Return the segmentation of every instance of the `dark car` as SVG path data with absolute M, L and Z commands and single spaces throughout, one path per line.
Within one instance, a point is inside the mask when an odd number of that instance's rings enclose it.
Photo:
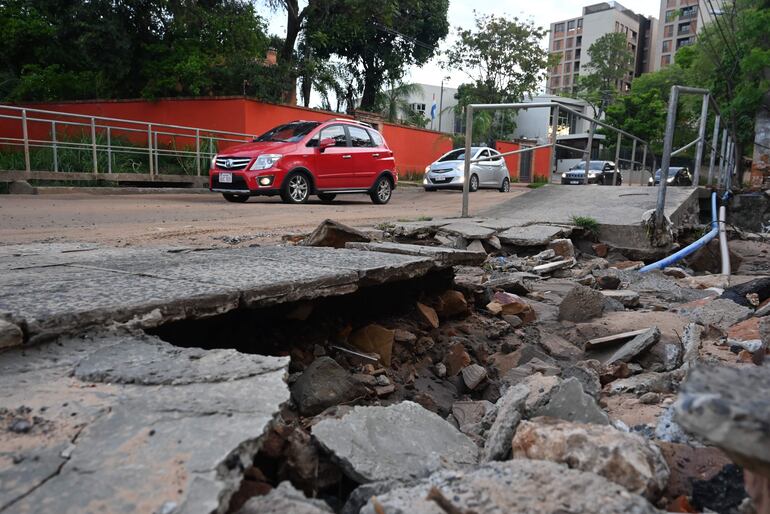
M 251 196 L 266 195 L 279 195 L 286 203 L 305 203 L 311 194 L 316 194 L 323 203 L 331 202 L 338 194 L 355 193 L 367 193 L 375 204 L 387 204 L 398 181 L 393 154 L 380 133 L 368 124 L 348 119 L 333 119 L 324 122 L 312 121 L 296 121 L 276 127 L 249 143 L 231 147 L 213 158 L 210 173 L 210 190 L 221 193 L 228 202 L 246 202 Z
M 613 185 L 613 175 L 617 175 L 615 185 L 622 185 L 622 175 L 616 169 L 615 163 L 611 161 L 595 161 L 591 160 L 588 174 L 588 184 Z M 570 184 L 577 185 L 585 183 L 585 161 L 581 161 L 566 172 L 561 174 L 561 184 Z
M 669 172 L 667 182 L 668 185 L 677 186 L 693 186 L 693 178 L 688 168 L 686 167 L 669 167 Z M 648 181 L 649 186 L 657 185 L 660 183 L 661 169 L 659 169 L 655 172 L 654 179 L 651 176 Z

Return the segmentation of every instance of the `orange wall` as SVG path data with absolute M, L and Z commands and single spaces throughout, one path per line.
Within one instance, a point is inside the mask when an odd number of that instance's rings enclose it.
M 533 172 L 533 176 L 547 178 L 545 179 L 550 179 L 550 171 L 549 171 L 552 147 L 547 147 L 545 148 L 541 148 L 534 151 Z
M 509 155 L 504 157 L 509 173 L 510 177 L 518 179 L 519 175 L 520 158 L 520 154 Z M 501 141 L 496 141 L 496 148 L 499 152 L 504 153 L 519 150 L 521 146 L 517 143 Z
M 113 118 L 200 128 L 258 135 L 279 124 L 301 119 L 323 121 L 334 117 L 351 118 L 344 114 L 293 106 L 265 103 L 238 97 L 224 98 L 163 99 L 155 101 L 133 100 L 36 103 L 23 104 L 28 108 L 90 115 Z M 415 172 L 422 173 L 425 167 L 441 155 L 452 149 L 452 142 L 447 135 L 437 132 L 383 123 L 380 129 L 394 154 L 398 173 Z M 21 123 L 14 120 L 0 120 L 0 137 L 21 137 Z M 50 123 L 32 123 L 28 124 L 30 137 L 43 140 L 50 139 Z M 146 136 L 139 133 L 120 133 L 138 144 L 146 144 Z M 177 138 L 176 145 L 191 145 L 192 141 L 187 141 Z M 161 145 L 169 144 L 169 140 L 162 137 L 158 140 Z M 220 143 L 218 151 L 234 143 Z M 30 113 L 29 116 L 52 117 Z M 0 108 L 0 114 L 9 113 Z M 78 118 L 77 122 L 88 122 Z M 86 134 L 90 133 L 86 127 Z
M 405 127 L 388 123 L 384 123 L 381 127 L 381 131 L 388 145 L 394 154 L 397 170 L 400 176 L 410 172 L 423 173 L 426 166 L 430 164 L 443 154 L 453 149 L 452 140 L 446 135 L 441 133 L 425 130 Z

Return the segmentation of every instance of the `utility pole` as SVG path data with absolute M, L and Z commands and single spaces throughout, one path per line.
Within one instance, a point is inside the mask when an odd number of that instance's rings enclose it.
M 438 125 L 438 131 L 441 132 L 442 130 L 442 124 L 441 124 L 443 108 L 443 101 L 444 85 L 444 81 L 443 77 L 441 82 L 440 97 L 439 107 L 438 120 L 439 118 Z

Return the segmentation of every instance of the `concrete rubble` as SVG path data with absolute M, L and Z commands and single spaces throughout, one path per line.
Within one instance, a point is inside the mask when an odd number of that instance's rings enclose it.
M 640 274 L 639 255 L 609 237 L 591 235 L 563 220 L 514 219 L 501 214 L 493 218 L 397 222 L 366 232 L 327 220 L 303 242 L 281 246 L 223 249 L 122 249 L 58 243 L 0 247 L 0 514 L 30 512 L 275 513 L 454 513 L 544 512 L 549 513 L 764 512 L 770 490 L 768 347 L 770 335 L 768 242 L 754 241 L 728 284 L 716 288 L 718 276 L 680 267 Z

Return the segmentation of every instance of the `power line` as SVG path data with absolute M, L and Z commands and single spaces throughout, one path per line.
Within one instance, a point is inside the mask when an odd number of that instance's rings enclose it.
M 435 47 L 423 42 L 416 39 L 391 28 L 377 21 L 373 21 L 372 23 L 377 29 L 390 34 L 398 36 L 406 40 L 411 42 L 416 45 L 432 51 Z
M 734 53 L 731 47 L 719 21 L 719 15 L 717 15 L 715 9 L 711 0 L 706 0 L 710 6 L 714 21 L 721 36 L 730 54 L 733 59 L 737 60 L 737 52 Z

